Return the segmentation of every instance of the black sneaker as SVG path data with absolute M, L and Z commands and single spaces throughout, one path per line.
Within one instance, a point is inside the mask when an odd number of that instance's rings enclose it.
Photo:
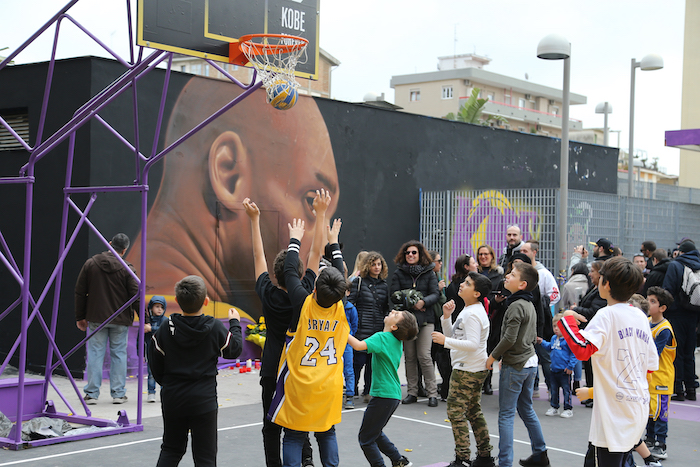
M 456 458 L 455 460 L 448 465 L 448 467 L 473 467 L 473 463 L 469 460 L 465 460 L 460 458 Z
M 402 400 L 402 404 L 411 404 L 417 402 L 417 397 L 413 395 L 409 394 Z
M 533 454 L 527 458 L 519 461 L 520 465 L 526 467 L 546 467 L 550 465 L 546 449 L 545 451 L 541 452 L 542 453 Z
M 400 459 L 396 461 L 392 461 L 392 467 L 409 467 L 413 465 L 405 456 L 401 456 L 401 458 Z
M 302 466 L 305 467 L 314 467 L 314 465 L 312 457 L 306 457 L 302 462 Z
M 493 457 L 487 456 L 483 456 L 477 455 L 477 457 L 471 463 L 471 467 L 496 467 L 495 464 L 495 460 Z

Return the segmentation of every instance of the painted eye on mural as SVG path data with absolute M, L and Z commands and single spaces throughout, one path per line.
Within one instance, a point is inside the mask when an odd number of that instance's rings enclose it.
M 316 194 L 314 191 L 309 190 L 303 197 L 302 201 L 304 205 L 305 211 L 306 216 L 310 219 L 315 219 L 313 204 Z

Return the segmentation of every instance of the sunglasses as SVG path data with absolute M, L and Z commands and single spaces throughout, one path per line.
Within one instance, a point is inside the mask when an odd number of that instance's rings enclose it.
M 418 251 L 416 250 L 412 250 L 408 251 L 408 249 L 405 253 L 405 255 L 418 255 Z

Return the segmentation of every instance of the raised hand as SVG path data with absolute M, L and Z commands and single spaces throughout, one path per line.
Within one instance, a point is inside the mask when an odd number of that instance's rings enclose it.
M 302 219 L 293 219 L 291 224 L 288 223 L 288 226 L 290 235 L 290 239 L 296 239 L 301 241 L 304 235 L 305 230 L 304 226 L 306 225 Z
M 244 207 L 246 213 L 251 220 L 254 220 L 260 217 L 260 210 L 255 203 L 250 200 L 250 198 L 245 198 L 242 203 Z
M 328 242 L 331 244 L 338 243 L 339 235 L 342 226 L 342 222 L 340 218 L 336 218 L 333 222 L 332 227 L 328 225 Z
M 451 316 L 451 315 L 454 311 L 456 307 L 454 300 L 450 300 L 444 304 L 442 308 L 443 310 L 443 318 L 447 318 Z
M 234 308 L 229 308 L 228 313 L 228 319 L 236 319 L 240 320 L 240 315 L 238 311 Z
M 322 188 L 319 192 L 319 190 L 316 191 L 316 196 L 313 201 L 313 206 L 314 212 L 317 216 L 319 213 L 325 213 L 331 203 L 331 198 L 329 192 Z

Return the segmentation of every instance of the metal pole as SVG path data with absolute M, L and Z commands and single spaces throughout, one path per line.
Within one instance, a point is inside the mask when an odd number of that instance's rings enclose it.
M 562 128 L 560 166 L 560 208 L 559 231 L 560 259 L 559 269 L 562 277 L 566 277 L 568 251 L 567 236 L 568 206 L 568 184 L 569 162 L 569 112 L 570 90 L 570 57 L 567 57 L 564 61 L 563 93 Z
M 630 122 L 629 139 L 628 162 L 628 198 L 632 198 L 634 195 L 634 172 L 633 153 L 634 149 L 633 145 L 634 135 L 634 116 L 635 94 L 635 68 L 640 64 L 633 58 L 631 61 L 631 73 L 630 96 Z
M 609 133 L 608 120 L 609 106 L 608 102 L 604 102 L 604 146 L 608 147 L 609 143 Z

